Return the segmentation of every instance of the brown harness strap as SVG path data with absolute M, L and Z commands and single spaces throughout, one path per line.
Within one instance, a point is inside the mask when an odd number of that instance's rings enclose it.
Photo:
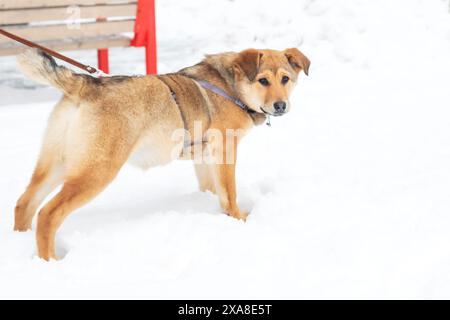
M 167 86 L 167 87 L 170 91 L 172 97 L 174 101 L 177 106 L 180 113 L 180 116 L 183 122 L 184 130 L 189 133 L 189 129 L 187 121 L 183 111 L 177 99 L 176 93 L 172 88 L 168 82 L 164 77 L 160 76 L 157 75 L 156 77 Z M 188 147 L 192 145 L 192 144 L 187 138 L 186 133 L 184 137 L 184 142 L 183 149 Z
M 181 85 L 171 76 L 180 76 L 177 74 L 173 74 L 169 75 L 157 75 L 156 77 L 163 83 L 164 83 L 169 90 L 174 101 L 177 106 L 180 113 L 180 116 L 183 122 L 184 129 L 186 133 L 184 137 L 183 148 L 179 157 L 187 159 L 186 156 L 195 154 L 195 148 L 201 147 L 202 148 L 204 147 L 206 142 L 205 137 L 198 141 L 193 141 L 189 139 L 191 131 L 189 128 L 189 117 L 185 114 L 186 110 L 184 110 L 183 99 L 177 97 L 176 88 Z

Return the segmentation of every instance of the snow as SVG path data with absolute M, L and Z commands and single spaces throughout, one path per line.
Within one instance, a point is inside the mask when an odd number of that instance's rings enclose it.
M 221 213 L 216 199 L 212 194 L 198 192 L 191 162 L 177 162 L 144 172 L 129 166 L 124 167 L 115 181 L 96 199 L 68 217 L 57 235 L 58 251 L 64 259 L 48 263 L 36 257 L 35 232 L 18 233 L 12 232 L 14 203 L 25 188 L 35 163 L 47 117 L 59 96 L 56 90 L 38 85 L 20 75 L 13 57 L 0 57 L 0 298 L 104 298 L 257 299 L 372 298 L 379 299 L 450 298 L 450 81 L 450 3 L 444 0 L 352 1 L 313 0 L 257 1 L 214 1 L 214 8 L 207 0 L 183 1 L 158 1 L 159 71 L 170 72 L 198 62 L 205 53 L 239 50 L 249 47 L 274 48 L 299 47 L 312 61 L 309 77 L 302 76 L 291 100 L 293 107 L 290 115 L 272 120 L 272 128 L 262 126 L 254 129 L 240 145 L 237 174 L 239 205 L 252 212 L 246 223 L 234 220 Z M 119 48 L 111 50 L 111 72 L 118 74 L 144 73 L 143 49 Z M 94 51 L 69 52 L 72 57 L 94 66 L 96 55 Z

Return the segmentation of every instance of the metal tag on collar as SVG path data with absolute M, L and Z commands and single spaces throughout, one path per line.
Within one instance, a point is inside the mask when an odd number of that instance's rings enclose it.
M 266 124 L 268 127 L 271 127 L 270 115 L 267 115 Z

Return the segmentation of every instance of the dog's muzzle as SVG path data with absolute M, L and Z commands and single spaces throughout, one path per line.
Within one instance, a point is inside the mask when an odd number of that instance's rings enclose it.
M 277 101 L 272 106 L 268 108 L 263 107 L 259 108 L 266 114 L 272 116 L 281 116 L 287 113 L 287 108 L 288 104 L 284 101 Z

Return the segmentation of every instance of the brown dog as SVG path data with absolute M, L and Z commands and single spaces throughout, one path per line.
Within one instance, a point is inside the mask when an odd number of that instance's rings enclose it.
M 55 257 L 55 233 L 67 215 L 95 197 L 113 180 L 122 166 L 126 161 L 144 168 L 165 164 L 174 159 L 193 159 L 201 191 L 209 190 L 219 196 L 222 209 L 232 217 L 246 220 L 247 214 L 240 211 L 236 203 L 235 166 L 237 144 L 244 133 L 254 125 L 262 123 L 268 115 L 281 115 L 287 113 L 290 107 L 288 98 L 297 81 L 298 74 L 302 69 L 307 75 L 310 61 L 296 48 L 283 51 L 249 49 L 239 53 L 227 53 L 208 56 L 200 63 L 174 74 L 139 77 L 116 76 L 97 79 L 87 75 L 77 74 L 62 66 L 58 66 L 52 58 L 40 51 L 30 50 L 19 56 L 20 66 L 27 75 L 40 82 L 53 85 L 65 94 L 51 114 L 39 159 L 29 185 L 18 201 L 15 211 L 15 230 L 25 231 L 31 228 L 32 218 L 46 196 L 62 183 L 62 189 L 40 210 L 37 225 L 37 244 L 39 257 L 48 260 Z M 225 145 L 220 137 L 229 136 L 230 129 L 241 133 L 232 135 L 232 142 Z M 174 132 L 184 132 L 180 144 L 180 135 L 174 140 Z M 199 156 L 195 154 L 195 149 L 206 151 Z M 213 161 L 205 161 L 205 152 Z

